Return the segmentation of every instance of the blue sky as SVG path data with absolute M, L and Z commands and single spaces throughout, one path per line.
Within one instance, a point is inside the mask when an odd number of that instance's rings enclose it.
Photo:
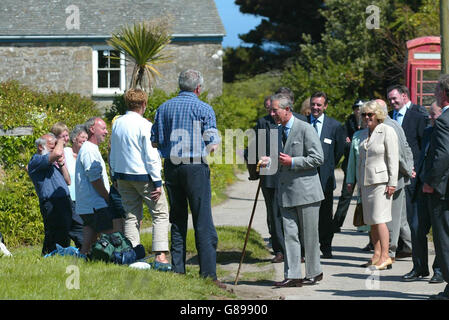
M 239 6 L 235 5 L 234 0 L 215 0 L 216 5 L 226 31 L 226 35 L 223 40 L 222 47 L 236 47 L 244 43 L 238 38 L 238 34 L 248 33 L 247 32 L 252 29 L 260 23 L 262 17 L 257 17 L 254 15 L 246 14 L 242 14 L 239 10 Z

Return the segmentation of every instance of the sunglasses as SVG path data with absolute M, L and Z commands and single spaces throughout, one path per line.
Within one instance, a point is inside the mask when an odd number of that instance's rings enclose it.
M 374 113 L 370 113 L 372 112 L 368 113 L 361 113 L 361 116 L 364 117 L 369 116 L 367 117 L 371 118 L 376 114 Z

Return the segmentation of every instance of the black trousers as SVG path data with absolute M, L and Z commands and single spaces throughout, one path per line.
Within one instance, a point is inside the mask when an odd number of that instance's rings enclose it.
M 216 279 L 216 253 L 218 238 L 212 218 L 211 201 L 210 172 L 208 164 L 185 164 L 175 165 L 167 158 L 164 162 L 164 170 L 167 193 L 170 206 L 171 240 L 171 251 L 173 271 L 177 273 L 185 273 L 186 251 L 186 241 L 188 222 L 188 205 L 192 214 L 193 224 L 195 232 L 195 242 L 199 260 L 200 272 L 200 276 Z
M 409 223 L 412 235 L 413 247 L 412 251 L 413 269 L 419 273 L 428 273 L 428 242 L 427 235 L 429 232 L 432 224 L 431 221 L 431 199 L 429 194 L 425 194 L 419 189 L 416 201 L 417 209 L 417 217 Z M 441 273 L 440 267 L 439 256 L 436 254 L 432 267 L 434 273 Z
M 337 208 L 335 214 L 333 218 L 333 226 L 334 230 L 341 228 L 347 215 L 348 210 L 351 202 L 353 193 L 355 189 L 355 184 L 354 184 L 351 192 L 348 191 L 346 185 L 346 174 L 343 182 L 341 195 L 340 195 Z
M 71 226 L 69 232 L 69 237 L 74 241 L 75 245 L 80 250 L 83 242 L 83 227 L 82 220 L 79 222 L 73 219 L 73 214 L 75 211 L 75 201 L 72 201 L 72 213 Z
M 46 200 L 40 200 L 40 209 L 44 225 L 44 241 L 42 251 L 42 255 L 52 252 L 56 249 L 56 243 L 63 247 L 67 247 L 70 246 L 70 242 L 69 231 L 71 227 L 72 215 L 72 202 L 70 196 L 65 197 L 45 199 Z
M 267 210 L 267 220 L 269 232 L 271 236 L 272 246 L 273 250 L 275 254 L 280 253 L 284 254 L 285 248 L 282 218 L 276 195 L 276 188 L 261 187 L 262 190 Z
M 449 283 L 449 203 L 448 199 L 443 199 L 439 194 L 435 193 L 430 196 L 431 210 L 431 221 L 433 233 L 436 256 L 438 257 L 443 277 L 446 283 Z M 449 295 L 449 284 L 447 284 L 445 290 L 444 289 L 445 294 Z
M 329 192 L 324 193 L 325 199 L 321 201 L 321 204 L 319 214 L 319 235 L 320 249 L 322 253 L 331 253 L 332 250 L 331 245 L 334 233 L 333 232 L 333 225 L 332 221 L 333 209 L 333 191 Z

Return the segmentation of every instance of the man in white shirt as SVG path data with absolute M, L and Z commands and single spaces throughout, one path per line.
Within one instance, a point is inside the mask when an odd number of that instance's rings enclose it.
M 80 253 L 86 255 L 97 239 L 100 233 L 112 233 L 113 229 L 112 216 L 109 211 L 109 182 L 104 161 L 99 150 L 99 145 L 104 142 L 108 133 L 106 124 L 100 117 L 93 117 L 86 122 L 85 126 L 88 133 L 88 140 L 84 142 L 78 154 L 76 162 L 75 175 L 76 211 L 81 217 L 84 223 L 83 232 L 83 244 Z
M 152 215 L 153 231 L 152 251 L 156 254 L 156 263 L 169 264 L 165 254 L 169 251 L 168 242 L 168 234 L 169 222 L 168 205 L 162 185 L 161 171 L 162 167 L 161 160 L 157 149 L 153 147 L 150 140 L 152 123 L 144 118 L 148 97 L 146 93 L 139 89 L 129 89 L 125 95 L 125 100 L 128 107 L 126 114 L 116 119 L 112 128 L 110 162 L 112 174 L 117 181 L 118 188 L 126 214 L 124 229 L 125 236 L 132 242 L 133 246 L 140 244 L 140 225 L 143 218 L 143 203 L 144 200 Z

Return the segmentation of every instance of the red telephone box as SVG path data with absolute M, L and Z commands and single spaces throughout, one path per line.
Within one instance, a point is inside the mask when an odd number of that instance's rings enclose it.
M 427 36 L 414 39 L 407 41 L 407 48 L 408 52 L 407 59 L 406 84 L 410 91 L 411 99 L 413 103 L 425 106 L 429 106 L 434 100 L 434 89 L 440 75 L 441 70 L 440 37 L 434 36 Z

